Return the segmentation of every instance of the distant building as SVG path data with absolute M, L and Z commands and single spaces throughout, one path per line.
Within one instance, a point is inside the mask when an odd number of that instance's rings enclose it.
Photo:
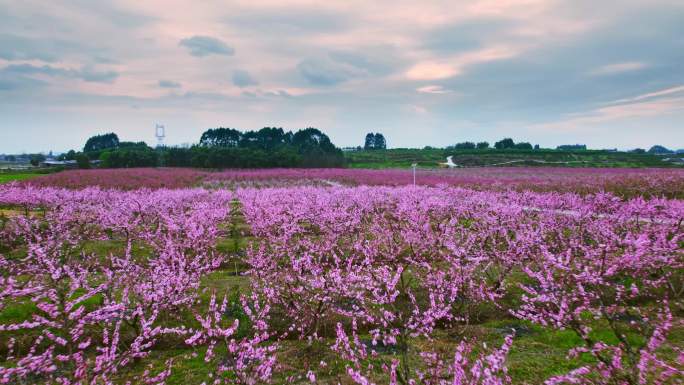
M 77 162 L 74 160 L 66 160 L 62 161 L 56 160 L 50 159 L 52 160 L 46 160 L 42 162 L 39 163 L 40 167 L 45 167 L 47 168 L 56 167 L 77 168 L 78 166 Z

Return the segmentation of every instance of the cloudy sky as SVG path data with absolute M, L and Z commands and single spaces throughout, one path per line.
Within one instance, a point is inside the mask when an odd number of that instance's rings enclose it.
M 547 146 L 569 143 L 585 143 L 592 147 L 644 148 L 657 143 L 676 148 L 684 147 L 684 4 L 681 0 L 561 1 L 546 0 L 418 1 L 294 1 L 68 0 L 0 0 L 0 152 L 42 151 L 78 148 L 93 134 L 115 131 L 122 140 L 143 140 L 154 144 L 154 123 L 165 124 L 168 144 L 194 143 L 205 129 L 218 126 L 251 129 L 272 126 L 294 129 L 312 126 L 322 129 L 340 146 L 360 145 L 367 131 L 383 131 L 390 147 L 443 146 L 466 140 L 496 140 L 506 136 Z

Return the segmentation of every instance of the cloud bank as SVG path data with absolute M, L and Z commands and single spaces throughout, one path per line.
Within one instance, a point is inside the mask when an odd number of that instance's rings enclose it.
M 313 125 L 326 131 L 337 145 L 362 145 L 365 132 L 384 132 L 391 147 L 442 146 L 466 140 L 496 140 L 504 136 L 548 146 L 581 142 L 595 148 L 632 148 L 661 144 L 671 147 L 684 147 L 684 38 L 684 3 L 670 0 L 605 2 L 540 0 L 410 1 L 331 1 L 323 3 L 306 0 L 247 2 L 240 0 L 195 2 L 172 0 L 91 2 L 86 0 L 22 1 L 0 0 L 0 145 L 0 152 L 64 150 L 80 147 L 90 135 L 113 130 L 127 140 L 154 141 L 154 122 L 165 123 L 169 144 L 193 143 L 206 128 L 219 126 L 255 129 L 265 126 L 281 126 L 289 130 Z

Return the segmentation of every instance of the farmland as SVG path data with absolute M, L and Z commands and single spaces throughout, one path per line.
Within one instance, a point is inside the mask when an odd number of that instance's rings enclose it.
M 36 173 L 28 172 L 0 172 L 0 183 L 6 183 L 14 181 L 19 181 L 29 179 L 41 175 Z
M 0 383 L 193 383 L 526 384 L 680 384 L 684 361 L 684 200 L 684 170 L 626 169 L 482 168 L 420 172 L 414 187 L 409 170 L 290 169 L 209 172 L 186 169 L 89 170 L 62 172 L 0 186 Z
M 401 186 L 414 183 L 411 171 L 407 169 L 278 169 L 210 171 L 186 168 L 141 168 L 129 169 L 73 170 L 46 175 L 24 182 L 24 184 L 39 187 L 60 187 L 74 189 L 96 186 L 107 189 L 172 188 L 205 187 L 213 188 L 270 187 L 301 185 L 348 185 Z M 541 192 L 574 192 L 582 194 L 604 191 L 625 198 L 640 196 L 649 196 L 684 199 L 684 169 L 641 168 L 637 169 L 615 168 L 492 167 L 488 168 L 442 169 L 418 169 L 416 183 L 423 186 L 433 186 L 445 185 L 482 190 L 529 190 Z
M 681 167 L 681 165 L 664 159 L 680 157 L 673 155 L 661 155 L 599 150 L 587 150 L 573 151 L 546 149 L 530 150 L 508 149 L 449 149 L 431 148 L 417 149 L 395 149 L 364 151 L 365 150 L 344 152 L 348 166 L 354 168 L 407 168 L 416 161 L 420 167 L 434 167 L 440 162 L 444 162 L 447 156 L 453 156 L 453 160 L 456 164 L 467 167 L 505 166 L 536 167 L 550 166 L 561 167 L 577 167 L 581 168 L 592 167 L 630 167 L 634 168 L 643 167 Z

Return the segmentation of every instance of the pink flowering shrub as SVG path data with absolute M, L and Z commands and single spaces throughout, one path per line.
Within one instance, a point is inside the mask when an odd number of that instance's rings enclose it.
M 684 354 L 666 340 L 681 321 L 684 261 L 684 203 L 680 200 L 638 197 L 626 200 L 609 193 L 541 193 L 503 188 L 496 191 L 449 187 L 399 186 L 240 188 L 233 192 L 222 188 L 109 190 L 93 187 L 76 190 L 15 184 L 0 186 L 0 206 L 11 208 L 0 225 L 0 383 L 50 383 L 67 384 L 164 383 L 173 375 L 182 354 L 156 370 L 142 370 L 165 346 L 182 347 L 203 361 L 205 371 L 194 379 L 206 383 L 268 383 L 288 370 L 277 360 L 282 347 L 297 339 L 320 349 L 325 358 L 307 362 L 299 373 L 284 374 L 289 381 L 323 382 L 327 366 L 342 370 L 343 381 L 365 384 L 507 384 L 513 382 L 506 359 L 511 351 L 516 352 L 513 333 L 507 331 L 501 346 L 492 350 L 476 339 L 458 338 L 471 324 L 481 322 L 491 314 L 528 321 L 549 329 L 572 330 L 582 342 L 568 353 L 584 362 L 567 373 L 539 379 L 550 384 L 676 384 L 683 376 Z M 217 251 L 217 242 L 235 231 L 233 206 L 238 207 L 255 239 L 240 256 L 248 268 L 249 290 L 229 297 L 225 292 L 206 290 L 206 279 L 226 264 L 227 256 Z M 312 179 L 334 181 L 350 175 L 337 170 L 272 170 L 271 174 L 243 170 L 240 178 L 294 178 L 305 172 Z M 457 337 L 445 347 L 434 343 L 443 329 Z M 92 244 L 113 246 L 109 252 L 90 252 Z M 365 182 L 393 180 L 368 173 Z M 577 175 L 568 172 L 567 183 Z
M 71 170 L 47 175 L 21 182 L 22 184 L 42 187 L 83 188 L 95 186 L 118 189 L 165 188 L 186 188 L 204 185 L 216 188 L 271 187 L 288 187 L 305 185 L 322 186 L 348 185 L 391 186 L 402 186 L 413 184 L 411 169 L 399 169 L 372 170 L 366 169 L 267 169 L 247 170 L 243 169 L 214 171 L 179 168 L 141 168 L 127 169 Z M 621 197 L 631 197 L 643 195 L 684 199 L 684 169 L 578 168 L 529 167 L 477 167 L 451 170 L 435 169 L 422 169 L 418 171 L 417 184 L 424 186 L 446 185 L 484 190 L 504 191 L 509 189 L 522 190 L 574 192 L 584 194 L 602 191 L 609 191 Z
M 0 383 L 115 383 L 122 369 L 147 358 L 160 342 L 179 340 L 195 347 L 213 347 L 219 337 L 227 339 L 230 355 L 238 357 L 236 365 L 227 365 L 221 360 L 216 360 L 217 371 L 234 373 L 244 383 L 255 383 L 248 367 L 258 368 L 259 379 L 268 380 L 273 362 L 272 347 L 261 346 L 268 338 L 263 318 L 268 316 L 268 308 L 249 313 L 256 334 L 237 338 L 202 316 L 197 315 L 198 324 L 186 324 L 182 314 L 197 309 L 200 298 L 200 282 L 202 277 L 218 268 L 225 258 L 215 252 L 215 242 L 221 231 L 218 226 L 229 214 L 230 193 L 221 191 L 189 190 L 147 190 L 123 192 L 88 189 L 77 191 L 54 189 L 36 189 L 11 186 L 0 189 L 0 204 L 20 205 L 35 212 L 6 218 L 1 239 L 14 239 L 15 243 L 3 245 L 11 250 L 17 243 L 25 246 L 26 254 L 0 255 L 1 276 L 0 309 L 29 307 L 30 317 L 0 324 L 0 340 L 7 338 L 7 352 L 0 351 Z M 83 252 L 84 241 L 122 241 L 126 246 L 122 253 L 100 255 Z M 147 371 L 135 377 L 135 383 L 162 384 L 172 373 L 172 361 L 158 374 Z M 134 244 L 147 246 L 150 255 L 139 256 L 132 253 Z M 213 299 L 210 303 L 210 315 L 221 314 Z M 244 308 L 252 307 L 251 298 L 244 298 Z
M 415 350 L 414 338 L 430 338 L 438 325 L 463 325 L 472 321 L 480 307 L 487 303 L 511 314 L 551 328 L 568 328 L 576 330 L 598 361 L 596 369 L 617 380 L 629 372 L 632 380 L 646 376 L 636 371 L 639 365 L 652 369 L 662 361 L 655 352 L 664 339 L 653 339 L 653 335 L 663 335 L 668 327 L 646 314 L 653 305 L 680 294 L 681 260 L 684 211 L 680 201 L 634 199 L 625 203 L 606 193 L 583 197 L 572 194 L 502 193 L 444 188 L 306 188 L 238 190 L 245 215 L 255 235 L 268 240 L 247 251 L 255 290 L 284 315 L 290 324 L 286 331 L 306 340 L 320 339 L 322 334 L 330 335 L 330 325 L 334 319 L 345 319 L 335 325 L 336 341 L 329 347 L 347 363 L 348 373 L 357 383 L 370 383 L 374 370 L 381 369 L 401 383 L 430 382 L 426 374 L 408 358 L 417 354 L 437 368 L 447 368 L 445 357 Z M 619 342 L 617 346 L 591 338 L 591 327 L 602 317 Z M 654 342 L 636 346 L 623 336 L 628 330 L 634 336 Z M 669 377 L 681 371 L 670 363 L 655 371 Z M 508 276 L 513 272 L 527 276 L 523 283 L 512 285 Z M 501 298 L 517 294 L 520 305 L 510 308 Z M 389 349 L 398 358 L 390 360 L 380 353 Z

